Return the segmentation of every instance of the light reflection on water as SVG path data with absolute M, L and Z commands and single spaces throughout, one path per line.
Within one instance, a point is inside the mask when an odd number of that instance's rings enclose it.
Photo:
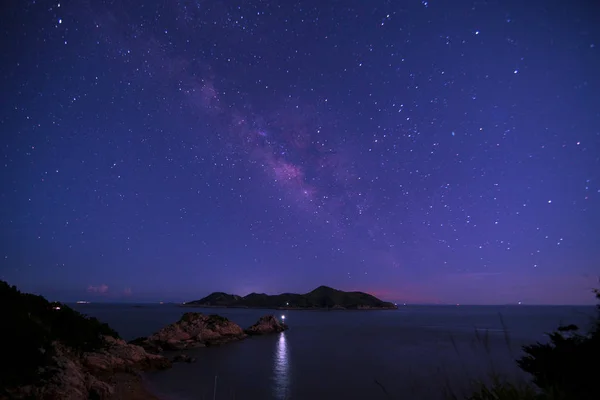
M 289 392 L 290 377 L 289 368 L 289 350 L 287 344 L 285 332 L 282 332 L 279 337 L 274 357 L 274 396 L 278 399 L 285 399 Z
M 411 400 L 439 400 L 449 383 L 463 391 L 476 379 L 488 379 L 491 372 L 504 377 L 527 378 L 513 361 L 519 355 L 516 351 L 511 355 L 502 332 L 489 333 L 489 348 L 477 347 L 480 342 L 473 329 L 501 330 L 507 325 L 514 348 L 545 339 L 543 332 L 553 331 L 563 321 L 586 327 L 595 311 L 593 306 L 580 307 L 474 306 L 408 306 L 399 311 L 355 312 L 289 312 L 287 317 L 293 317 L 293 329 L 282 334 L 276 334 L 219 347 L 194 350 L 192 354 L 203 361 L 193 364 L 177 364 L 171 369 L 146 375 L 152 387 L 166 398 L 204 400 L 213 399 L 214 377 L 218 375 L 216 399 L 220 400 L 347 399 L 369 399 L 384 394 L 372 378 L 376 378 L 387 389 L 390 398 L 406 397 Z M 181 307 L 167 305 L 136 308 L 125 305 L 86 304 L 73 306 L 82 312 L 108 323 L 129 340 L 150 334 L 181 317 Z M 243 326 L 249 325 L 263 315 L 265 310 L 223 309 L 220 313 Z M 412 360 L 408 364 L 397 360 Z M 353 349 L 351 356 L 347 349 Z

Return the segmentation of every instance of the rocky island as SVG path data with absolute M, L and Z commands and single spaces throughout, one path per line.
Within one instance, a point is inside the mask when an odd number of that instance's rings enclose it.
M 121 339 L 116 331 L 94 318 L 86 316 L 61 303 L 47 301 L 44 297 L 20 292 L 16 288 L 0 280 L 0 300 L 6 307 L 3 324 L 9 328 L 0 330 L 0 338 L 5 347 L 0 365 L 0 399 L 82 400 L 89 399 L 118 400 L 158 399 L 143 387 L 140 371 L 165 369 L 171 367 L 174 361 L 195 361 L 183 352 L 170 359 L 160 354 L 165 350 L 179 350 L 221 344 L 246 338 L 250 334 L 263 334 L 280 332 L 288 328 L 271 316 L 265 316 L 245 331 L 238 325 L 218 315 L 206 315 L 199 313 L 184 313 L 180 320 L 161 329 L 148 337 L 140 338 L 128 343 Z
M 152 354 L 159 354 L 164 351 L 175 351 L 223 344 L 244 339 L 249 335 L 256 335 L 282 332 L 288 329 L 287 325 L 279 321 L 272 315 L 262 316 L 256 323 L 244 331 L 238 324 L 218 315 L 207 315 L 200 313 L 187 312 L 183 315 L 180 320 L 161 329 L 157 332 L 149 336 L 136 339 L 129 343 L 143 347 L 146 351 Z
M 321 286 L 305 294 L 286 293 L 275 295 L 252 293 L 246 296 L 233 295 L 221 292 L 215 292 L 201 299 L 184 303 L 184 306 L 207 307 L 250 308 L 310 310 L 381 310 L 398 309 L 394 303 L 383 301 L 369 294 L 362 292 L 345 292 L 325 286 Z
M 268 315 L 260 318 L 258 322 L 244 331 L 248 335 L 260 335 L 272 333 L 277 333 L 282 332 L 288 329 L 287 325 L 279 321 L 272 315 Z

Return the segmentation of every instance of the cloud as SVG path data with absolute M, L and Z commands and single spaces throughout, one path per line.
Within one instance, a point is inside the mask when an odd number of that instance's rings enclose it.
M 106 284 L 102 284 L 98 286 L 94 286 L 92 285 L 88 286 L 87 291 L 90 293 L 97 293 L 104 294 L 108 292 L 109 288 Z
M 131 296 L 132 294 L 132 289 L 130 288 L 125 288 L 123 291 L 123 295 L 127 296 Z

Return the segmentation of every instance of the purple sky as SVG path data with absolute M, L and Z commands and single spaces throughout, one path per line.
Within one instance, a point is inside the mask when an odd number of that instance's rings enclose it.
M 480 303 L 594 303 L 590 289 L 600 285 L 600 26 L 594 21 L 600 10 L 594 2 L 366 1 L 180 1 L 105 2 L 9 1 L 0 13 L 2 36 L 0 137 L 0 222 L 1 242 L 0 279 L 53 299 L 103 301 L 186 301 L 217 291 L 248 293 L 306 292 L 322 284 L 345 290 L 361 290 L 399 302 Z

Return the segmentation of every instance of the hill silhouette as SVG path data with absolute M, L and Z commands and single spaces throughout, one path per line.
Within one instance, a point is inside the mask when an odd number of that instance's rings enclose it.
M 189 306 L 222 307 L 257 308 L 292 309 L 345 309 L 354 310 L 363 309 L 367 310 L 386 309 L 397 309 L 396 305 L 390 302 L 386 302 L 364 292 L 346 292 L 325 286 L 321 286 L 305 294 L 286 293 L 275 295 L 269 295 L 262 293 L 252 293 L 245 296 L 241 296 L 219 292 L 215 292 L 201 299 L 184 303 Z

